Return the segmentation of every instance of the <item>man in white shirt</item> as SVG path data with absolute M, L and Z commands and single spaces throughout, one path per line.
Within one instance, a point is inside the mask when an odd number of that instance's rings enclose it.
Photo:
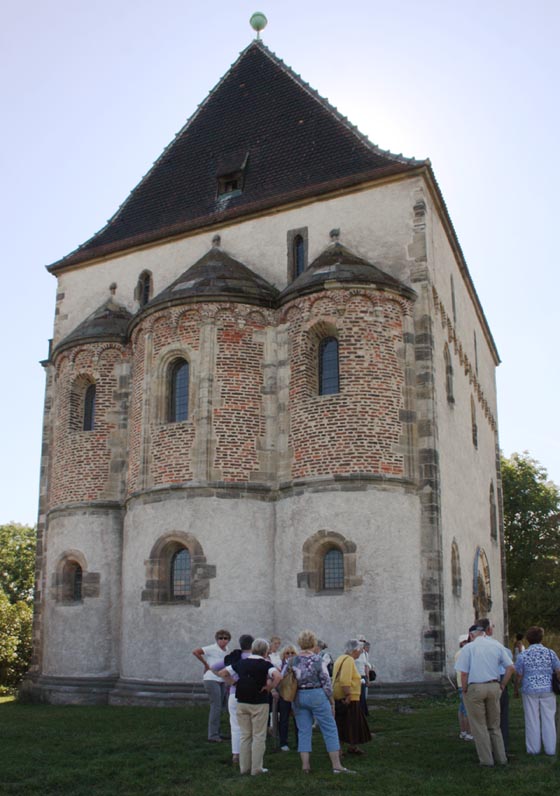
M 458 658 L 455 669 L 460 672 L 464 699 L 480 763 L 482 766 L 507 765 L 507 759 L 500 727 L 500 695 L 515 671 L 508 650 L 496 641 L 485 635 L 485 629 L 476 623 L 468 630 L 473 640 L 463 648 Z M 503 678 L 500 683 L 502 666 L 505 671 Z
M 213 665 L 223 660 L 228 651 L 228 644 L 232 637 L 228 630 L 217 630 L 215 637 L 216 643 L 193 650 L 193 654 L 204 666 L 203 684 L 210 702 L 210 710 L 208 722 L 208 741 L 214 743 L 224 740 L 220 734 L 220 726 L 221 712 L 225 709 L 227 689 L 223 679 L 212 670 Z

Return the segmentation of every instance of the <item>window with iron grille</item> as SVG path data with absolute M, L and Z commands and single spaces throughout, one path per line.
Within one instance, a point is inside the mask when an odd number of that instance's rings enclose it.
M 334 337 L 328 337 L 321 340 L 319 347 L 319 361 L 318 365 L 319 375 L 319 395 L 335 394 L 339 392 L 339 353 L 338 340 Z
M 186 360 L 178 359 L 172 365 L 170 369 L 169 386 L 169 401 L 168 422 L 180 422 L 188 419 L 189 387 L 189 364 Z
M 323 561 L 323 590 L 344 590 L 344 557 L 342 551 L 333 547 L 325 553 Z
M 174 554 L 171 561 L 170 574 L 170 600 L 177 600 L 185 599 L 190 595 L 191 589 L 191 559 L 190 552 L 183 547 Z
M 85 431 L 92 431 L 94 428 L 95 418 L 96 384 L 90 384 L 85 391 L 84 402 L 83 429 Z

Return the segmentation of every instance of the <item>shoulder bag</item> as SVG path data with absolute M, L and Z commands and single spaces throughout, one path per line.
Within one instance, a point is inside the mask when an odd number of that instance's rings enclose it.
M 335 699 L 335 719 L 341 719 L 347 715 L 350 705 L 345 700 L 345 698 L 341 699 Z M 338 668 L 335 679 L 333 683 L 333 693 L 336 680 L 338 679 L 343 663 Z
M 277 690 L 281 697 L 287 702 L 293 702 L 296 696 L 298 685 L 296 676 L 291 661 L 287 670 L 287 671 L 278 685 Z

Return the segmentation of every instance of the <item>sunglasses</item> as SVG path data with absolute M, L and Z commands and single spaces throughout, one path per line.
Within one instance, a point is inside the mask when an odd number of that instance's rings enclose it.
M 218 635 L 217 640 L 225 640 L 229 641 L 230 639 L 230 637 L 228 636 L 219 636 Z

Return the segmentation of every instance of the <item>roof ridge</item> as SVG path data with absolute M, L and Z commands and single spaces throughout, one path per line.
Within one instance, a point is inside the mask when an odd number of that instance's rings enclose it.
M 363 133 L 326 98 L 324 97 L 306 81 L 291 67 L 262 41 L 255 39 L 251 44 L 256 45 L 278 66 L 295 82 L 312 97 L 316 100 L 354 135 L 363 146 L 379 155 L 407 165 L 422 165 L 427 161 L 394 153 L 389 150 L 384 150 L 370 140 L 367 135 Z
M 168 152 L 191 124 L 201 112 L 204 107 L 236 66 L 249 49 L 257 43 L 261 44 L 260 40 L 254 39 L 241 51 L 236 59 L 229 67 L 210 90 L 202 102 L 200 102 L 178 131 L 166 145 L 161 153 L 153 162 L 146 172 L 129 192 L 113 214 L 109 218 L 103 226 L 101 227 L 84 242 L 66 255 L 60 262 L 70 257 L 85 248 L 117 219 L 134 193 L 139 189 L 159 163 L 163 161 Z
M 259 39 L 253 39 L 241 52 L 187 119 L 103 226 L 76 248 L 54 263 L 46 267 L 50 270 L 81 259 L 84 255 L 93 254 L 107 237 L 111 249 L 119 249 L 118 243 L 124 243 L 129 236 L 118 232 L 120 225 L 127 231 L 127 220 L 134 219 L 136 212 L 141 209 L 146 196 L 150 196 L 151 178 L 165 171 L 167 162 L 172 163 L 177 152 L 181 152 L 192 129 L 195 140 L 199 119 L 204 125 L 205 113 L 220 96 L 220 91 L 235 77 L 236 71 L 243 70 L 244 60 L 258 52 L 262 63 L 268 62 L 271 71 L 285 79 L 301 97 L 307 97 L 307 104 L 318 113 L 324 114 L 324 118 L 341 136 L 345 136 L 357 157 L 363 160 L 372 158 L 384 161 L 385 167 L 402 168 L 412 168 L 423 165 L 427 162 L 392 153 L 375 145 L 342 114 Z M 169 226 L 168 219 L 145 218 L 132 237 L 136 238 L 138 233 L 150 240 L 152 231 L 157 238 L 160 231 Z M 171 227 L 180 221 L 180 209 L 176 198 L 173 199 Z M 187 175 L 183 189 L 189 190 L 193 180 Z M 205 208 L 206 214 L 210 212 L 216 213 L 216 209 Z M 241 213 L 245 205 L 234 205 Z M 382 164 L 372 164 L 371 168 L 380 169 Z M 111 239 L 113 231 L 116 235 Z

